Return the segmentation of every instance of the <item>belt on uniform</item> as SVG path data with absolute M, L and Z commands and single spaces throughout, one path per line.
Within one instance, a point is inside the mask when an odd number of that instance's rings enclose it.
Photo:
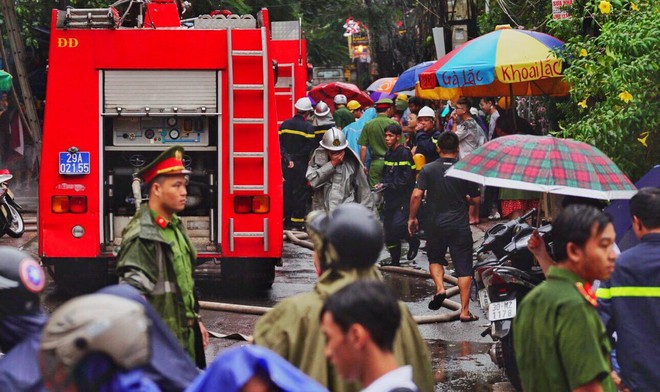
M 370 159 L 375 160 L 384 160 L 384 157 L 373 157 Z

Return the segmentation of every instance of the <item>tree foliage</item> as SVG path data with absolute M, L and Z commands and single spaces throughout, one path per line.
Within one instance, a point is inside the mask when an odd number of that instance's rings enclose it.
M 582 4 L 576 3 L 570 10 L 572 18 L 553 23 L 551 27 L 556 35 L 567 39 L 562 56 L 568 65 L 564 73 L 566 79 L 572 86 L 570 98 L 560 105 L 563 116 L 559 123 L 558 135 L 584 141 L 597 147 L 610 157 L 633 179 L 637 179 L 654 165 L 660 163 L 658 130 L 660 125 L 660 101 L 658 84 L 660 75 L 660 2 L 641 0 L 592 0 Z M 581 30 L 591 34 L 574 35 Z

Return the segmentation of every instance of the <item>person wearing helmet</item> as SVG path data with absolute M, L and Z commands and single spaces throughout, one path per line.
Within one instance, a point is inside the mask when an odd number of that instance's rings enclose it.
M 313 211 L 307 216 L 307 229 L 314 248 L 314 264 L 319 278 L 313 291 L 286 298 L 258 320 L 253 334 L 255 343 L 273 350 L 314 379 L 334 392 L 359 391 L 359 386 L 343 380 L 324 356 L 325 340 L 320 328 L 320 313 L 326 298 L 351 283 L 361 280 L 383 280 L 375 264 L 383 247 L 383 227 L 371 210 L 355 203 L 346 203 L 329 212 Z M 433 383 L 429 351 L 408 308 L 399 300 L 402 316 L 401 325 L 396 334 L 393 351 L 399 365 L 412 365 L 414 382 L 423 391 L 433 391 Z
M 130 390 L 151 391 L 160 391 L 157 385 L 147 377 L 140 369 L 150 361 L 150 324 L 144 309 L 140 304 L 130 300 L 107 294 L 91 294 L 75 298 L 61 305 L 51 316 L 42 333 L 39 355 L 39 365 L 45 385 L 48 390 L 61 391 L 67 390 L 80 391 L 126 391 Z
M 327 130 L 335 126 L 335 122 L 329 107 L 325 102 L 321 101 L 316 105 L 314 112 L 314 119 L 312 123 L 314 125 L 315 143 L 314 145 L 316 149 L 319 145 L 319 144 Z
M 430 163 L 438 159 L 438 155 L 436 143 L 441 132 L 435 129 L 435 112 L 431 107 L 425 106 L 419 110 L 417 117 L 418 129 L 415 135 L 415 145 L 412 149 L 413 156 L 418 153 L 424 155 L 426 164 Z
M 44 389 L 37 362 L 38 352 L 41 332 L 48 318 L 40 306 L 39 294 L 45 289 L 46 277 L 40 265 L 29 255 L 15 248 L 7 246 L 0 246 L 0 351 L 5 354 L 0 359 L 0 391 L 39 391 Z
M 349 202 L 356 202 L 362 204 L 368 208 L 373 209 L 373 200 L 368 182 L 362 165 L 356 154 L 348 147 L 348 143 L 343 132 L 334 126 L 325 133 L 320 143 L 320 147 L 315 150 L 309 162 L 306 174 L 306 178 L 313 190 L 312 203 L 312 210 L 319 210 L 332 211 L 340 205 Z
M 140 206 L 133 217 L 123 230 L 121 243 L 118 251 L 116 272 L 120 282 L 129 284 L 141 292 L 158 312 L 187 352 L 200 368 L 205 368 L 205 358 L 204 351 L 208 343 L 208 334 L 198 314 L 198 304 L 195 295 L 195 285 L 192 274 L 193 268 L 199 264 L 196 248 L 188 236 L 182 221 L 177 214 L 184 210 L 187 198 L 187 175 L 191 172 L 186 169 L 182 161 L 184 151 L 181 146 L 173 146 L 159 155 L 156 159 L 135 174 L 145 184 L 149 195 L 148 201 Z
M 342 129 L 349 124 L 355 121 L 355 117 L 347 107 L 347 99 L 345 95 L 341 94 L 337 94 L 334 98 L 335 110 L 333 117 L 337 127 L 340 129 Z
M 394 105 L 392 99 L 384 98 L 376 101 L 376 107 L 377 117 L 365 124 L 362 132 L 358 141 L 360 148 L 360 157 L 362 162 L 365 163 L 368 149 L 371 155 L 371 161 L 368 169 L 369 179 L 369 183 L 372 187 L 381 181 L 381 178 L 384 164 L 383 160 L 387 149 L 384 139 L 384 131 L 385 127 L 391 124 L 397 124 L 391 118 L 394 113 Z
M 307 119 L 313 111 L 310 99 L 306 97 L 302 97 L 295 102 L 296 114 L 291 118 L 283 122 L 279 129 L 280 149 L 284 182 L 283 189 L 284 211 L 284 224 L 287 229 L 302 229 L 304 225 L 304 219 L 306 212 L 306 207 L 310 198 L 310 192 L 305 179 L 305 174 L 309 157 L 315 146 L 315 128 Z
M 102 288 L 95 294 L 107 294 L 132 301 L 142 306 L 149 321 L 149 361 L 141 369 L 147 378 L 153 381 L 164 392 L 178 392 L 184 390 L 193 382 L 200 372 L 156 311 L 134 287 L 126 284 L 117 284 Z
M 362 108 L 361 104 L 356 100 L 353 100 L 349 101 L 346 107 L 353 114 L 355 121 L 359 120 L 362 116 L 364 112 L 364 108 Z
M 391 258 L 391 265 L 399 265 L 401 254 L 401 239 L 407 240 L 410 246 L 407 256 L 408 261 L 414 259 L 419 249 L 420 241 L 418 237 L 409 235 L 407 228 L 407 222 L 410 200 L 415 180 L 415 166 L 411 152 L 399 142 L 402 130 L 398 124 L 392 124 L 385 127 L 385 141 L 388 148 L 384 161 L 385 166 L 381 183 L 375 185 L 375 189 L 384 193 L 383 221 L 385 230 L 385 243 Z

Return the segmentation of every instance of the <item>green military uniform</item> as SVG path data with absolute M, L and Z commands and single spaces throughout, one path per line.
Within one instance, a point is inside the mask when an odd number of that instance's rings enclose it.
M 342 106 L 335 110 L 333 115 L 334 121 L 337 127 L 341 129 L 354 122 L 355 122 L 355 117 L 353 113 L 344 106 Z
M 254 333 L 254 340 L 256 344 L 264 346 L 274 351 L 332 391 L 337 392 L 357 391 L 361 389 L 357 384 L 343 381 L 326 358 L 324 354 L 326 340 L 320 330 L 320 312 L 324 302 L 331 295 L 352 282 L 368 279 L 383 280 L 376 266 L 365 269 L 328 270 L 320 276 L 314 291 L 287 298 L 258 320 Z M 415 322 L 406 306 L 401 301 L 402 321 L 394 342 L 394 354 L 399 365 L 412 365 L 414 383 L 423 391 L 432 391 L 434 387 L 430 356 L 427 347 L 418 330 Z
M 192 358 L 197 362 L 198 366 L 204 367 L 203 352 L 198 352 L 202 341 L 196 341 L 196 334 L 199 330 L 192 271 L 197 258 L 196 250 L 177 215 L 173 214 L 169 222 L 156 214 L 146 203 L 141 205 L 122 233 L 122 239 L 117 258 L 117 273 L 121 281 L 129 284 L 137 289 L 144 295 Z M 182 174 L 191 173 L 184 168 L 182 161 L 183 149 L 176 145 L 163 153 L 137 174 L 148 183 L 159 175 Z
M 572 272 L 556 267 L 551 267 L 546 281 L 529 293 L 519 304 L 517 315 L 514 320 L 513 333 L 515 353 L 520 376 L 525 391 L 569 391 L 586 384 L 596 379 L 600 380 L 604 391 L 615 391 L 616 389 L 610 374 L 609 355 L 611 348 L 605 329 L 596 311 L 595 302 L 586 289 L 584 280 Z
M 358 144 L 362 146 L 368 146 L 371 154 L 371 161 L 369 169 L 369 182 L 371 187 L 381 182 L 381 180 L 384 164 L 384 157 L 387 151 L 387 147 L 384 138 L 384 129 L 389 125 L 397 123 L 389 118 L 385 113 L 379 113 L 376 118 L 369 121 L 365 124 L 362 132 L 358 140 Z

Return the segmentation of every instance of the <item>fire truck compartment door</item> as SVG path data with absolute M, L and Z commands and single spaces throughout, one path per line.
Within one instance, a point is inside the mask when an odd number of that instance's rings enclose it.
M 218 110 L 217 99 L 217 71 L 195 70 L 105 70 L 103 79 L 104 99 L 104 114 L 118 114 L 118 108 L 125 114 L 133 113 L 140 114 L 147 112 L 151 114 L 170 114 L 177 113 L 181 115 L 198 113 L 217 114 Z

